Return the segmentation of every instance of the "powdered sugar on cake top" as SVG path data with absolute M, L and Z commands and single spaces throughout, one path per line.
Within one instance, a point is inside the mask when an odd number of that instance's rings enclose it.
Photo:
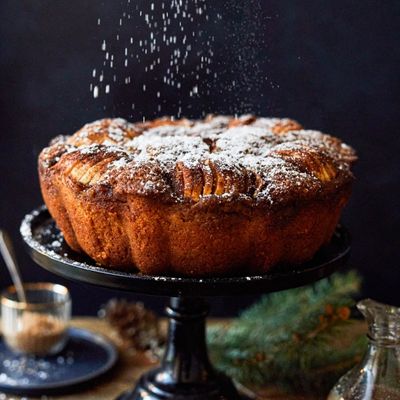
M 101 120 L 85 126 L 73 136 L 64 138 L 43 151 L 40 159 L 49 169 L 74 153 L 79 153 L 80 157 L 102 155 L 97 163 L 109 157 L 109 162 L 101 164 L 101 172 L 89 185 L 112 185 L 122 182 L 140 194 L 153 193 L 169 193 L 176 199 L 183 199 L 184 187 L 187 192 L 189 186 L 198 187 L 200 180 L 205 186 L 207 176 L 214 174 L 214 183 L 219 179 L 223 181 L 223 191 L 200 192 L 199 201 L 203 197 L 220 197 L 223 201 L 240 196 L 272 203 L 289 192 L 304 192 L 319 190 L 327 180 L 345 181 L 351 178 L 350 165 L 355 159 L 355 151 L 334 137 L 316 131 L 302 130 L 299 124 L 289 119 L 242 117 L 237 118 L 219 116 L 200 121 L 181 120 L 177 121 L 157 120 L 152 122 L 132 124 L 122 119 Z M 181 185 L 175 182 L 178 178 L 183 180 Z

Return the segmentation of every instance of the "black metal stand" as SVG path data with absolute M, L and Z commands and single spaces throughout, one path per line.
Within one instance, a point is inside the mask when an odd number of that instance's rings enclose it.
M 170 299 L 170 304 L 166 309 L 169 320 L 168 342 L 166 351 L 160 367 L 144 375 L 132 391 L 121 395 L 117 400 L 159 400 L 163 399 L 186 400 L 230 400 L 245 399 L 238 392 L 230 379 L 213 368 L 208 358 L 207 348 L 205 338 L 205 319 L 208 313 L 208 307 L 205 301 L 200 298 L 179 297 Z
M 338 227 L 330 243 L 318 252 L 314 259 L 299 267 L 286 267 L 262 276 L 245 276 L 222 278 L 198 278 L 146 276 L 136 273 L 126 273 L 107 269 L 97 266 L 91 259 L 75 253 L 68 247 L 58 229 L 45 208 L 42 207 L 27 215 L 21 226 L 21 232 L 30 253 L 35 262 L 50 271 L 67 278 L 92 284 L 134 292 L 167 296 L 171 299 L 166 312 L 169 319 L 169 327 L 166 351 L 161 366 L 144 375 L 133 390 L 119 396 L 117 400 L 236 400 L 250 398 L 238 393 L 231 379 L 214 369 L 209 361 L 205 337 L 205 320 L 208 313 L 208 306 L 203 297 L 221 295 L 236 295 L 273 292 L 304 285 L 327 276 L 344 264 L 350 252 L 350 239 L 346 229 Z

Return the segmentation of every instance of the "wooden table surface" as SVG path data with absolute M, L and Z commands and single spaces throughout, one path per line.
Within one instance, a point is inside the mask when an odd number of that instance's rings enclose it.
M 53 399 L 62 400 L 113 400 L 121 393 L 133 387 L 135 382 L 142 373 L 156 365 L 142 356 L 129 355 L 125 352 L 120 352 L 120 358 L 115 368 L 99 383 L 80 392 L 62 396 L 42 396 L 41 400 L 49 400 Z M 117 338 L 112 333 L 109 327 L 105 322 L 95 318 L 74 318 L 72 322 L 72 326 L 83 328 L 102 334 L 110 339 L 118 346 Z M 320 397 L 291 396 L 272 389 L 257 391 L 258 399 L 263 400 L 324 400 Z M 10 395 L 0 394 L 0 400 L 27 400 L 28 398 L 22 398 Z

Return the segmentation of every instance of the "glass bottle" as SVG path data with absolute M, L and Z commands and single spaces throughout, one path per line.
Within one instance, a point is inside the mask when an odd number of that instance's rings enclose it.
M 370 299 L 366 299 L 359 302 L 357 306 L 360 311 L 365 317 L 368 324 L 368 334 L 369 342 L 368 349 L 361 363 L 345 374 L 334 387 L 330 393 L 327 400 L 400 400 L 400 308 L 379 303 Z

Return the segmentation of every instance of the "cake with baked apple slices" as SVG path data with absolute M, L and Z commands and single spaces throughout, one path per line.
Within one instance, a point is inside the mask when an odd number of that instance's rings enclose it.
M 312 130 L 304 130 L 300 124 L 290 119 L 265 118 L 247 115 L 236 118 L 227 116 L 209 116 L 202 120 L 164 118 L 133 124 L 122 119 L 105 119 L 88 124 L 71 136 L 58 136 L 41 153 L 39 159 L 39 175 L 44 201 L 70 247 L 77 252 L 85 253 L 104 267 L 156 275 L 193 276 L 200 277 L 264 274 L 281 265 L 298 265 L 312 258 L 321 246 L 330 241 L 343 209 L 349 198 L 354 178 L 350 168 L 356 159 L 354 150 L 335 137 Z

